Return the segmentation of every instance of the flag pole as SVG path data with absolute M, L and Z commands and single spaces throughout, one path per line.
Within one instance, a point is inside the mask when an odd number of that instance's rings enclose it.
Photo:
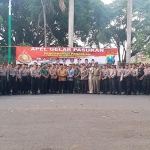
M 9 0 L 9 8 L 8 21 L 8 61 L 10 64 L 11 60 L 11 22 L 12 21 L 11 17 L 12 19 L 11 14 L 11 0 Z
M 131 40 L 132 26 L 132 0 L 128 0 L 127 11 L 127 47 L 126 58 L 126 62 L 129 63 L 130 63 L 131 55 Z
M 74 0 L 69 0 L 69 17 L 68 32 L 68 45 L 69 47 L 73 47 L 73 39 L 74 35 L 73 37 L 74 33 Z

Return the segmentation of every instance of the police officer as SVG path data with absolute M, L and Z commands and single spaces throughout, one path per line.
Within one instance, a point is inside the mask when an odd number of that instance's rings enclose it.
M 49 73 L 47 69 L 46 70 L 46 66 L 47 65 L 43 64 L 41 70 L 40 69 L 41 75 L 41 86 L 40 90 L 41 88 L 40 93 L 42 94 L 46 94 L 47 92 L 47 83 L 49 75 Z
M 96 62 L 94 67 L 93 70 L 93 93 L 96 94 L 100 94 L 100 84 L 101 72 L 101 68 L 99 67 L 97 62 Z
M 59 94 L 64 93 L 65 94 L 66 93 L 65 86 L 67 74 L 67 71 L 64 67 L 62 63 L 60 66 L 60 69 L 58 71 L 58 75 L 59 89 Z
M 72 94 L 73 93 L 73 89 L 74 77 L 74 70 L 72 66 L 72 64 L 70 64 L 67 71 L 67 84 L 68 92 Z
M 140 78 L 143 79 L 143 84 L 142 82 L 143 88 L 143 90 L 145 95 L 149 95 L 149 76 L 150 70 L 147 63 L 146 65 L 145 63 L 144 75 Z
M 131 76 L 132 90 L 133 94 L 136 95 L 137 93 L 137 79 L 138 73 L 138 69 L 137 69 L 135 64 L 132 64 L 131 72 Z
M 124 77 L 123 75 L 125 82 L 125 93 L 123 94 L 127 95 L 131 95 L 131 69 L 130 71 L 129 66 L 127 63 L 124 70 Z
M 80 76 L 81 74 L 78 64 L 76 64 L 74 72 L 74 85 L 75 93 L 80 93 L 80 81 L 81 77 Z
M 24 63 L 19 71 L 19 75 L 21 82 L 21 94 L 27 94 L 28 90 L 28 80 L 29 72 L 27 68 L 25 68 L 25 64 Z
M 41 76 L 40 70 L 38 68 L 38 64 L 34 64 L 33 68 L 31 70 L 31 83 L 32 95 L 37 94 L 38 94 L 38 90 L 39 80 Z
M 7 72 L 8 74 L 7 67 L 6 69 L 4 64 L 3 62 L 1 69 L 0 70 L 1 86 L 1 93 L 2 95 L 6 95 L 7 91 L 6 92 L 7 88 Z
M 103 68 L 101 74 L 102 80 L 103 94 L 107 94 L 107 90 L 108 80 L 108 75 L 109 73 L 107 67 L 106 69 L 106 65 L 103 65 Z
M 115 79 L 116 75 L 116 69 L 115 69 L 113 64 L 112 64 L 110 69 L 109 70 L 109 74 L 108 74 L 110 85 L 110 94 L 111 94 L 115 95 L 116 89 L 116 77 Z
M 51 83 L 50 82 L 51 87 L 51 93 L 56 93 L 57 91 L 57 69 L 55 64 L 53 64 L 49 71 L 49 74 L 51 78 L 50 77 Z
M 124 71 L 121 65 L 119 63 L 117 70 L 116 68 L 117 74 L 117 92 L 120 96 L 121 95 L 122 89 L 123 75 Z
M 144 74 L 144 71 L 143 64 L 140 64 L 139 68 L 138 69 L 138 74 L 137 78 L 138 82 L 138 94 L 140 95 L 141 94 L 143 89 L 142 86 L 143 79 L 142 78 Z
M 9 83 L 9 89 L 8 94 L 11 94 L 11 90 L 12 90 L 12 94 L 15 95 L 16 95 L 16 88 L 17 74 L 17 70 L 15 66 L 14 67 L 14 63 L 13 65 L 12 63 L 8 65 L 8 68 L 7 79 Z
M 81 71 L 81 93 L 83 94 L 87 94 L 88 88 L 88 71 L 85 65 L 83 65 L 83 69 Z

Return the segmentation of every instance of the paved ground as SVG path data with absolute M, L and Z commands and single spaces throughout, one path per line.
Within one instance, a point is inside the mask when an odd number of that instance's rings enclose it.
M 0 150 L 150 150 L 150 96 L 115 96 L 107 95 L 109 96 L 101 95 L 48 95 L 40 96 L 42 95 L 34 96 L 29 95 L 27 96 L 12 96 L 0 97 Z

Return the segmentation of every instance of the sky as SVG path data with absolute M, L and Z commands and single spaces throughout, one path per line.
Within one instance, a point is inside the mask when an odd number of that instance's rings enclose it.
M 101 0 L 105 3 L 108 4 L 112 2 L 114 0 Z

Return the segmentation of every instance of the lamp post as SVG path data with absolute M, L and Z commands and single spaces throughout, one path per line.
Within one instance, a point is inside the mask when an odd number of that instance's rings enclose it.
M 8 21 L 8 62 L 11 62 L 11 0 L 9 0 L 9 8 Z
M 74 27 L 74 0 L 69 0 L 69 18 L 68 31 L 68 45 L 69 47 L 73 47 L 73 41 Z
M 126 58 L 126 62 L 129 63 L 130 63 L 131 59 L 130 61 L 131 57 L 131 40 L 132 26 L 132 0 L 128 0 L 127 11 L 127 47 Z

